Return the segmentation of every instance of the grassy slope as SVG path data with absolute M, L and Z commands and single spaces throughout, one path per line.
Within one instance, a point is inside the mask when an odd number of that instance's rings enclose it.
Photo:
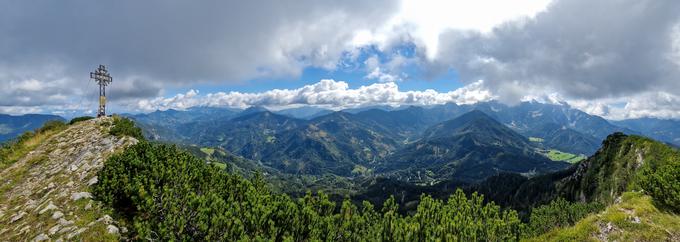
M 568 162 L 573 164 L 578 162 L 587 158 L 586 156 L 582 155 L 578 155 L 560 151 L 558 150 L 553 149 L 549 150 L 547 154 L 546 154 L 548 158 L 554 161 L 563 161 Z
M 528 239 L 527 241 L 597 241 L 601 240 L 610 241 L 680 241 L 680 216 L 660 209 L 656 207 L 649 196 L 636 192 L 627 192 L 622 195 L 621 202 L 613 204 L 604 211 L 598 214 L 591 215 L 581 220 L 575 225 L 570 227 L 557 229 L 535 238 Z M 635 223 L 638 218 L 639 223 Z
M 657 167 L 669 163 L 680 162 L 680 151 L 664 144 L 644 137 L 632 135 L 628 136 L 619 134 L 610 136 L 604 143 L 603 148 L 594 156 L 588 159 L 587 169 L 582 175 L 582 179 L 576 184 L 578 188 L 574 189 L 576 187 L 567 188 L 572 195 L 584 194 L 587 200 L 595 200 L 607 203 L 611 203 L 619 194 L 626 191 L 639 190 L 638 181 L 642 175 L 640 171 L 645 166 Z
M 539 143 L 544 141 L 544 139 L 536 137 L 529 137 L 529 139 L 528 137 L 529 141 L 534 142 L 539 142 Z
M 680 151 L 659 142 L 639 136 L 615 134 L 607 138 L 602 149 L 595 155 L 579 166 L 587 168 L 578 173 L 580 177 L 577 181 L 566 183 L 563 191 L 571 195 L 572 199 L 585 198 L 589 201 L 595 200 L 611 204 L 606 210 L 598 214 L 588 216 L 573 226 L 555 230 L 528 241 L 595 241 L 599 240 L 612 241 L 680 241 L 680 215 L 659 208 L 649 195 L 633 191 L 640 190 L 638 183 L 641 177 L 640 169 L 647 166 L 657 167 L 669 163 L 680 162 Z M 617 194 L 622 194 L 619 201 Z
M 26 155 L 30 151 L 34 150 L 37 146 L 55 134 L 62 131 L 64 128 L 59 128 L 54 130 L 50 130 L 40 133 L 36 134 L 30 138 L 22 142 L 13 145 L 12 150 L 5 154 L 0 157 L 0 169 L 7 167 Z

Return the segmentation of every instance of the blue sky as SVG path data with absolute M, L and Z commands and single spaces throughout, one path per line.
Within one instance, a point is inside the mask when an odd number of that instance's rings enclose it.
M 369 71 L 365 63 L 369 57 L 376 57 L 383 64 L 389 62 L 394 54 L 406 58 L 417 58 L 417 48 L 411 43 L 406 43 L 392 48 L 388 51 L 381 51 L 375 46 L 368 46 L 360 49 L 354 58 L 347 57 L 334 69 L 310 66 L 303 69 L 301 75 L 289 76 L 278 78 L 260 78 L 238 82 L 227 81 L 214 84 L 192 84 L 191 88 L 203 93 L 228 92 L 232 91 L 256 93 L 274 89 L 294 89 L 302 86 L 316 83 L 323 79 L 330 79 L 347 82 L 350 88 L 355 88 L 381 82 L 375 78 L 368 78 Z M 427 76 L 416 62 L 402 66 L 399 71 L 404 79 L 397 81 L 400 89 L 420 91 L 431 89 L 441 92 L 446 92 L 460 88 L 464 85 L 458 78 L 453 69 L 435 76 Z M 170 97 L 187 91 L 187 87 L 178 87 L 166 90 L 165 96 Z

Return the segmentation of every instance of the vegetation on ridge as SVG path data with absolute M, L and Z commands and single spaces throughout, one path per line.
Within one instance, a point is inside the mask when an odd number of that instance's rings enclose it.
M 129 136 L 137 139 L 138 140 L 144 140 L 144 137 L 140 128 L 136 127 L 135 123 L 131 120 L 127 118 L 115 115 L 113 117 L 113 125 L 109 132 L 111 135 L 120 136 Z
M 43 126 L 33 131 L 29 131 L 25 132 L 16 138 L 0 144 L 0 170 L 10 165 L 26 155 L 30 151 L 36 147 L 46 139 L 59 132 L 65 129 L 67 125 L 61 121 L 56 120 L 52 120 L 46 122 Z
M 132 235 L 136 239 L 194 240 L 272 239 L 277 241 L 332 240 L 348 241 L 369 240 L 400 240 L 409 241 L 435 238 L 446 239 L 497 241 L 511 241 L 520 239 L 524 228 L 515 211 L 502 209 L 492 203 L 483 203 L 483 197 L 475 194 L 468 198 L 462 191 L 458 190 L 445 201 L 423 196 L 415 213 L 409 216 L 400 215 L 394 198 L 388 199 L 380 211 L 376 211 L 371 203 L 364 202 L 361 208 L 345 200 L 339 208 L 323 192 L 316 195 L 309 193 L 300 199 L 293 199 L 284 194 L 275 194 L 269 191 L 261 178 L 249 180 L 224 172 L 213 166 L 174 146 L 142 142 L 110 158 L 98 175 L 100 180 L 93 189 L 95 196 L 118 211 L 122 219 L 128 220 L 134 225 Z
M 676 241 L 680 240 L 680 216 L 659 209 L 654 203 L 651 197 L 638 192 L 627 192 L 621 195 L 620 203 L 615 203 L 602 212 L 597 214 L 592 214 L 577 222 L 574 226 L 554 229 L 542 235 L 526 240 L 539 242 L 550 241 Z
M 558 198 L 546 205 L 543 205 L 533 209 L 531 213 L 530 220 L 529 233 L 535 236 L 543 234 L 555 228 L 567 227 L 573 225 L 583 218 L 594 212 L 598 212 L 605 208 L 603 204 L 595 202 L 589 203 L 572 203 L 562 198 Z
M 76 124 L 74 123 L 90 120 L 95 118 L 91 116 L 80 116 L 82 117 L 77 117 L 72 119 L 69 121 L 69 125 Z

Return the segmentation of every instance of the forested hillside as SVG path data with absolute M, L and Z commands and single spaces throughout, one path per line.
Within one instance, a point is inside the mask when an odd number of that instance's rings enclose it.
M 425 131 L 421 140 L 408 145 L 392 154 L 381 167 L 379 171 L 391 172 L 402 180 L 419 182 L 428 181 L 438 181 L 453 178 L 463 181 L 473 182 L 478 181 L 502 172 L 527 173 L 543 173 L 567 168 L 568 163 L 552 161 L 537 152 L 537 148 L 531 144 L 529 140 L 496 121 L 481 111 L 471 111 L 451 120 L 433 126 Z

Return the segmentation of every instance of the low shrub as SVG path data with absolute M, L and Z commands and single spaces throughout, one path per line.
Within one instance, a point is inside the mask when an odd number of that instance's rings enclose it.
M 676 161 L 673 161 L 656 168 L 648 167 L 641 172 L 640 185 L 644 190 L 644 192 L 648 194 L 658 203 L 664 207 L 668 208 L 676 213 L 680 213 L 680 162 Z
M 140 128 L 136 127 L 133 121 L 127 118 L 118 116 L 113 116 L 113 126 L 110 130 L 109 133 L 116 136 L 127 136 L 135 138 L 139 140 L 144 140 L 142 132 Z
M 93 119 L 95 118 L 91 116 L 80 116 L 82 117 L 77 117 L 70 120 L 69 125 L 72 125 L 76 123 Z
M 574 225 L 576 222 L 592 213 L 602 211 L 605 207 L 603 204 L 595 202 L 587 203 L 575 202 L 570 202 L 562 198 L 557 198 L 548 204 L 537 207 L 532 210 L 530 217 L 529 232 L 536 236 L 550 231 L 555 228 L 565 227 Z

